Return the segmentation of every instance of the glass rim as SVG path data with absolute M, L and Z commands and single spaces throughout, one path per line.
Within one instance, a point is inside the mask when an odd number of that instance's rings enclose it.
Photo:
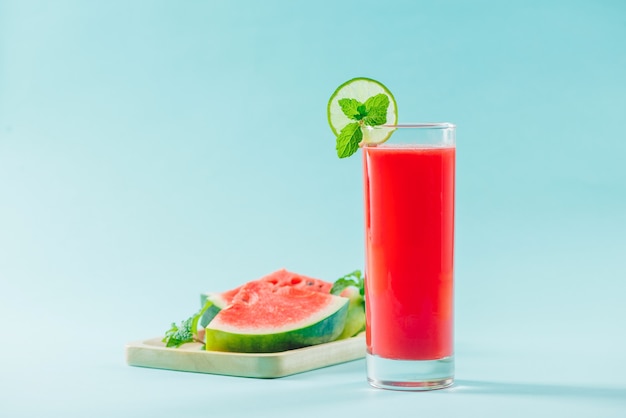
M 379 125 L 380 127 L 398 129 L 408 128 L 429 129 L 455 129 L 457 125 L 447 122 L 422 122 L 420 123 L 409 123 L 389 124 Z

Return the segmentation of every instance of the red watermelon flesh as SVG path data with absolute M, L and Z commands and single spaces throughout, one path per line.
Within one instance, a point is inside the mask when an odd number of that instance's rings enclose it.
M 324 293 L 329 293 L 333 285 L 332 283 L 322 280 L 313 278 L 289 271 L 285 269 L 281 269 L 248 283 L 260 281 L 265 282 L 276 288 L 286 287 L 310 290 L 312 291 Z M 229 305 L 238 293 L 247 283 L 234 289 L 215 295 L 220 298 L 224 306 Z
M 254 329 L 274 327 L 277 322 L 284 322 L 297 323 L 309 317 L 320 310 L 331 304 L 333 298 L 330 295 L 300 287 L 278 286 L 263 280 L 258 280 L 243 285 L 234 297 L 228 307 L 222 310 L 218 316 L 219 320 L 237 327 Z
M 206 311 L 200 321 L 200 324 L 204 327 L 213 319 L 218 312 L 231 304 L 234 298 L 244 286 L 250 283 L 259 282 L 264 282 L 276 289 L 283 288 L 293 288 L 328 294 L 329 294 L 333 284 L 326 281 L 306 276 L 283 269 L 281 269 L 258 279 L 233 289 L 220 293 L 206 293 L 201 295 L 201 306 L 204 306 L 207 299 L 211 301 L 213 305 Z
M 306 289 L 323 293 L 329 293 L 333 284 L 322 280 L 313 278 L 282 269 L 261 278 L 260 280 L 266 281 L 278 287 L 288 286 L 294 288 Z

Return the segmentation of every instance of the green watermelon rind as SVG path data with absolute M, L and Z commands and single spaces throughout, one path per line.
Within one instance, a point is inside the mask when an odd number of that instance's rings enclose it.
M 219 293 L 202 293 L 200 296 L 200 306 L 203 307 L 209 299 L 212 302 L 211 306 L 205 311 L 200 320 L 200 324 L 202 328 L 206 327 L 211 321 L 219 312 L 227 306 L 227 302 L 223 299 Z
M 359 334 L 365 330 L 365 315 L 364 298 L 361 296 L 358 288 L 354 286 L 349 286 L 341 294 L 342 297 L 349 298 L 348 312 L 346 317 L 345 326 L 342 332 L 337 339 L 340 340 L 350 338 Z
M 287 327 L 274 329 L 270 332 L 258 333 L 247 330 L 240 333 L 234 332 L 229 332 L 219 328 L 221 324 L 210 323 L 205 330 L 205 349 L 209 351 L 222 351 L 248 353 L 268 353 L 279 352 L 335 341 L 343 331 L 348 311 L 348 299 L 338 297 L 336 301 L 326 308 L 327 314 L 320 312 L 321 318 L 298 328 Z

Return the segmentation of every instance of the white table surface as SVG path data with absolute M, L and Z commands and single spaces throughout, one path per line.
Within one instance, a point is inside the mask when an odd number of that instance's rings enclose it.
M 479 341 L 459 344 L 457 359 L 457 380 L 452 388 L 429 392 L 397 392 L 370 388 L 365 380 L 365 361 L 359 360 L 278 379 L 252 379 L 131 367 L 124 364 L 123 345 L 112 341 L 90 347 L 77 345 L 62 349 L 50 346 L 22 348 L 21 355 L 3 358 L 0 400 L 0 409 L 5 417 L 61 416 L 72 417 L 156 417 L 181 416 L 200 417 L 209 414 L 237 416 L 253 413 L 257 416 L 311 417 L 357 414 L 364 416 L 379 416 L 395 411 L 409 411 L 414 415 L 431 414 L 443 417 L 467 416 L 496 417 L 506 416 L 515 417 L 623 417 L 626 410 L 626 371 L 621 358 L 623 345 L 619 349 L 589 345 L 560 350 L 554 345 L 531 344 L 521 348 L 510 339 L 482 345 Z M 102 340 L 95 336 L 93 342 Z

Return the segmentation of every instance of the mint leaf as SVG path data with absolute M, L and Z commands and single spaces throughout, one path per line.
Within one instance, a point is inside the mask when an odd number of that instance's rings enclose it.
M 344 276 L 336 280 L 331 288 L 330 293 L 334 295 L 339 295 L 344 290 L 348 287 L 353 286 L 357 287 L 361 296 L 364 296 L 364 279 L 360 270 L 355 270 L 355 271 Z
M 359 107 L 364 106 L 362 103 L 355 99 L 344 98 L 339 100 L 338 102 L 343 112 L 349 119 L 355 120 L 359 120 L 363 117 L 360 117 L 361 111 L 360 113 Z
M 371 112 L 374 108 L 384 108 L 386 111 L 390 103 L 389 98 L 386 94 L 380 93 L 376 95 L 368 98 L 365 103 L 366 109 Z
M 363 136 L 359 122 L 354 122 L 345 126 L 338 135 L 336 141 L 336 148 L 339 158 L 349 157 L 357 151 Z
M 387 122 L 387 111 L 390 103 L 387 95 L 381 93 L 371 97 L 366 100 L 365 105 L 366 116 L 363 121 L 365 125 L 372 126 L 376 126 L 384 124 Z
M 359 115 L 357 115 L 357 120 L 360 120 L 364 118 L 368 115 L 365 104 L 362 104 L 357 107 L 357 111 L 359 112 Z

